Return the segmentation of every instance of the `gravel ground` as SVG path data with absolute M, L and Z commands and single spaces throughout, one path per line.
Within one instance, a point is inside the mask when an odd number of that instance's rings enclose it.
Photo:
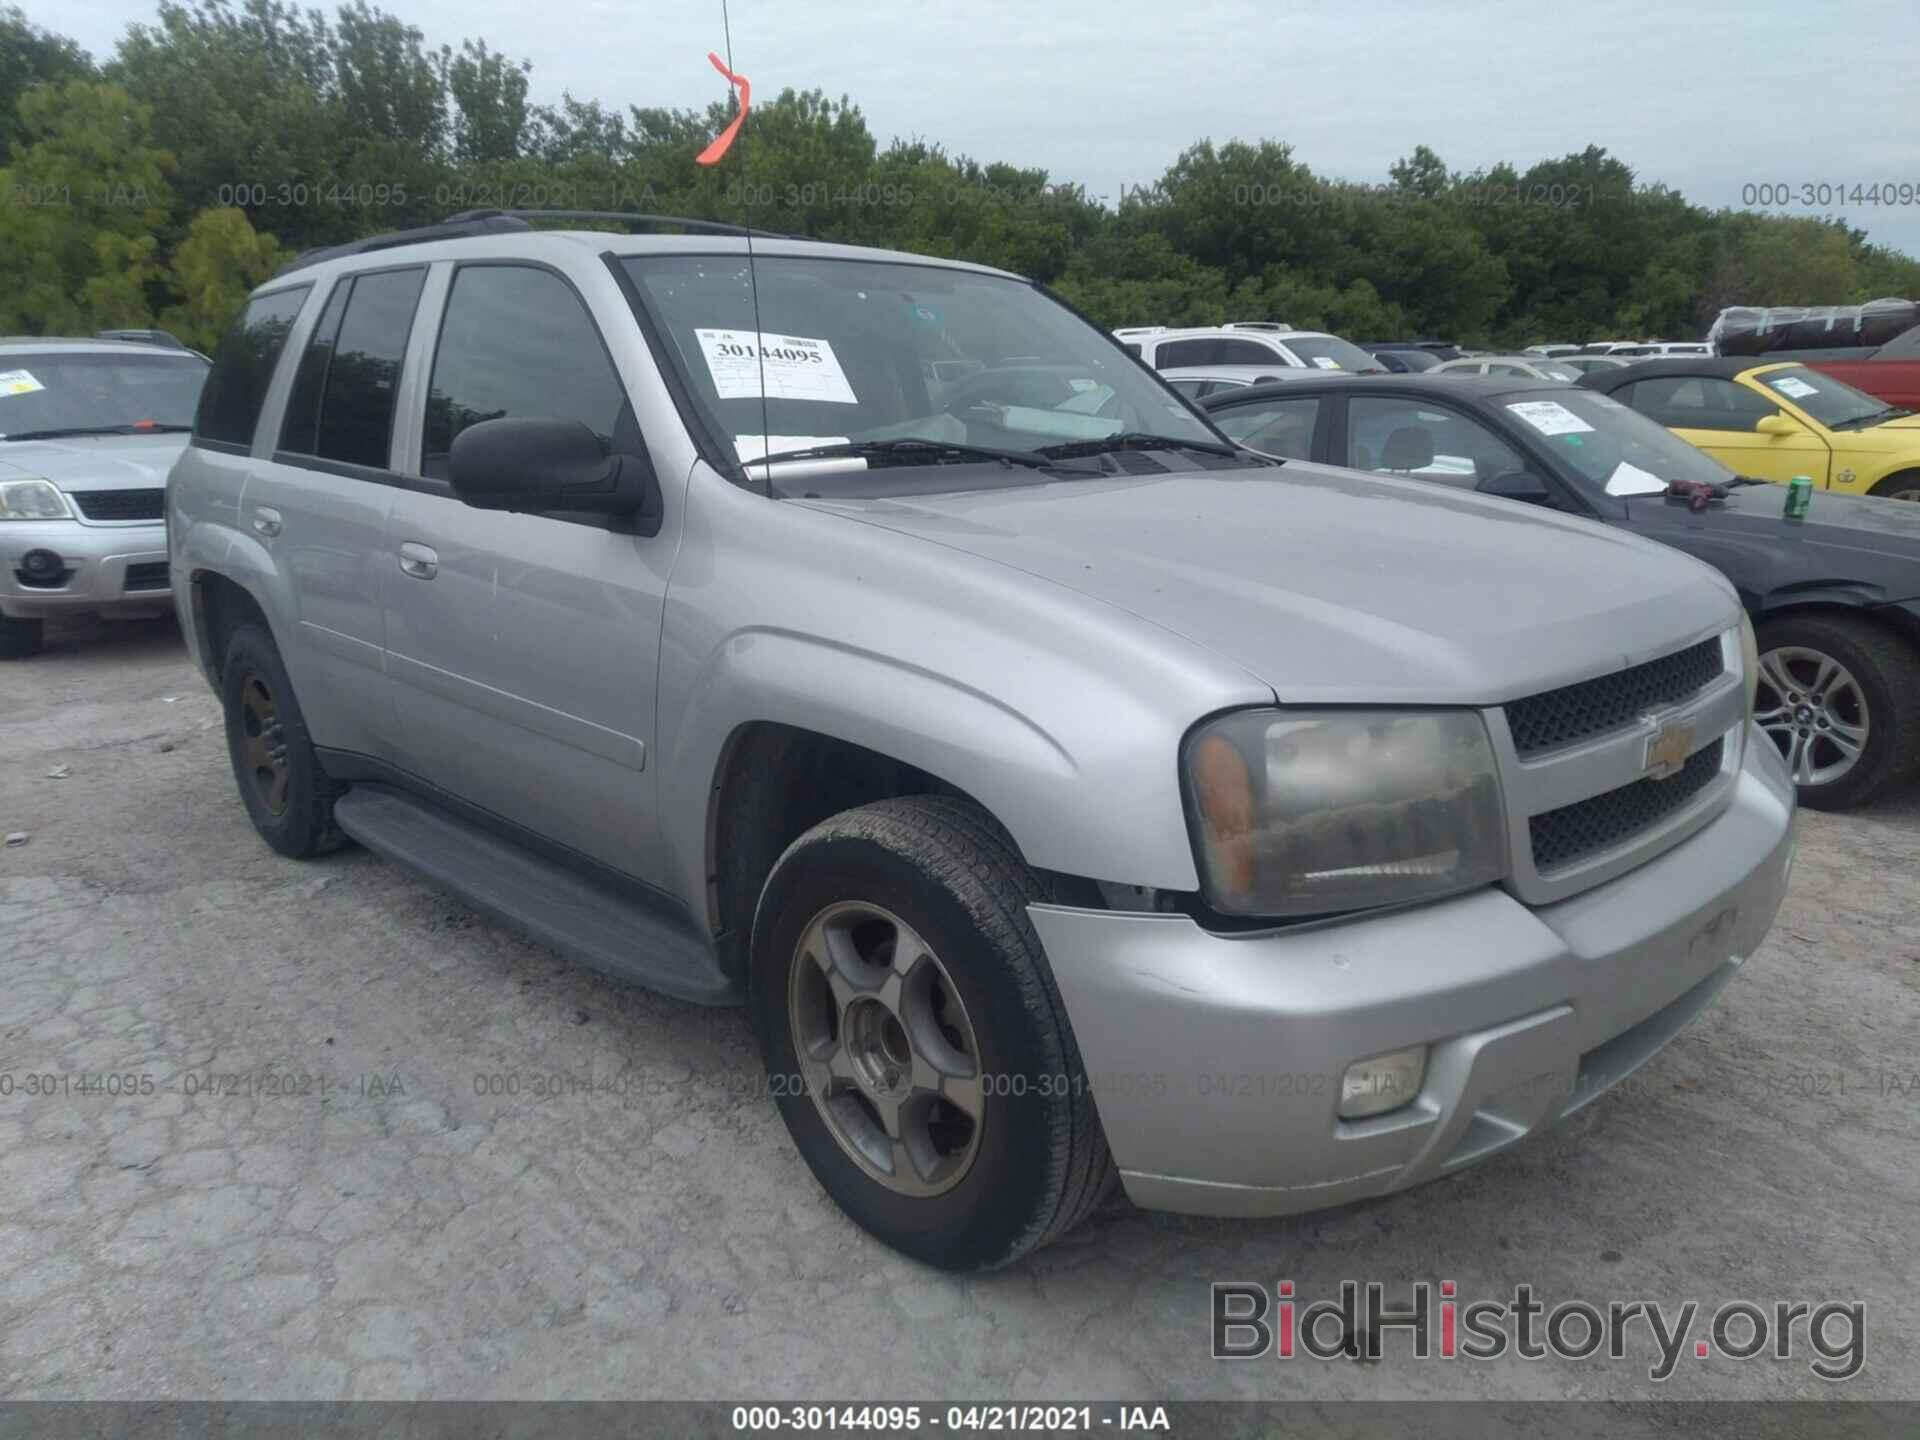
M 56 629 L 46 656 L 0 669 L 0 829 L 31 837 L 1 852 L 0 1176 L 0 1397 L 69 1397 L 1392 1398 L 1879 1398 L 1920 1396 L 1913 1233 L 1920 1197 L 1920 792 L 1845 817 L 1805 813 L 1792 891 L 1770 940 L 1718 1002 L 1636 1080 L 1557 1130 L 1459 1177 L 1384 1200 L 1279 1222 L 1218 1222 L 1145 1214 L 1119 1200 L 1062 1244 L 995 1275 L 951 1279 L 896 1257 L 841 1220 L 796 1156 L 766 1099 L 744 1018 L 685 1006 L 601 980 L 358 850 L 305 864 L 278 858 L 253 835 L 232 787 L 216 707 L 168 622 Z M 1853 1300 L 1865 1304 L 1865 1371 L 1839 1387 L 1813 1377 L 1805 1343 L 1792 1359 L 1683 1358 L 1663 1386 L 1649 1382 L 1654 1345 L 1642 1328 L 1621 1360 L 1418 1361 L 1394 1338 L 1382 1363 L 1211 1360 L 1208 1281 L 1285 1279 L 1303 1299 L 1337 1295 L 1340 1280 L 1457 1281 L 1462 1300 L 1505 1295 L 1525 1281 L 1544 1299 L 1695 1301 Z M 280 1093 L 187 1093 L 207 1073 L 313 1077 Z M 71 1093 L 82 1075 L 152 1076 L 152 1094 Z M 529 1093 L 539 1076 L 597 1077 L 604 1089 L 540 1097 Z M 36 1074 L 69 1093 L 30 1094 Z

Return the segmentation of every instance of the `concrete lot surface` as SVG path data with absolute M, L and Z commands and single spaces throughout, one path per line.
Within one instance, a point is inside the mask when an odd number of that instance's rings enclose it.
M 1716 1004 L 1637 1079 L 1556 1131 L 1450 1181 L 1331 1213 L 1258 1224 L 1148 1215 L 1117 1201 L 1068 1240 L 1003 1273 L 953 1279 L 897 1258 L 839 1217 L 786 1141 L 740 1014 L 699 1010 L 602 981 L 357 849 L 310 864 L 282 860 L 255 837 L 234 792 L 216 706 L 168 623 L 57 628 L 44 657 L 0 668 L 0 829 L 30 838 L 0 852 L 0 1078 L 0 1205 L 0 1397 L 732 1397 L 970 1398 L 1495 1397 L 1920 1397 L 1915 1235 L 1920 1208 L 1920 793 L 1845 817 L 1805 813 L 1792 891 L 1772 937 Z M 1728 1300 L 1862 1303 L 1865 1370 L 1839 1386 L 1815 1378 L 1804 1338 L 1791 1359 L 1683 1356 L 1664 1385 L 1648 1380 L 1658 1347 L 1641 1327 L 1620 1360 L 1416 1360 L 1393 1338 L 1382 1362 L 1210 1359 L 1209 1281 L 1287 1279 L 1303 1300 L 1337 1296 L 1341 1280 L 1379 1280 L 1403 1303 L 1413 1280 L 1454 1280 L 1463 1303 L 1530 1284 L 1541 1300 L 1697 1302 L 1703 1317 Z

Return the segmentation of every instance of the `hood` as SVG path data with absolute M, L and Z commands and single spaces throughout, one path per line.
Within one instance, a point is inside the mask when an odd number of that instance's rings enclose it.
M 896 499 L 818 499 L 798 501 L 1016 568 L 1126 610 L 1222 655 L 1269 684 L 1283 702 L 1493 704 L 1637 663 L 1737 623 L 1737 600 L 1724 578 L 1682 554 L 1617 530 L 1509 502 L 1295 461 L 1270 469 L 1074 481 Z
M 1815 490 L 1804 520 L 1787 520 L 1783 513 L 1785 486 L 1740 486 L 1702 512 L 1689 512 L 1682 501 L 1640 496 L 1629 501 L 1629 523 L 1647 522 L 1647 532 L 1676 544 L 1686 543 L 1684 534 L 1669 528 L 1676 523 L 1717 547 L 1720 561 L 1730 564 L 1739 552 L 1754 559 L 1741 584 L 1761 592 L 1825 582 L 1863 588 L 1878 599 L 1901 600 L 1920 596 L 1920 505 L 1896 500 Z
M 11 478 L 26 475 L 48 479 L 65 491 L 164 488 L 169 471 L 190 438 L 184 433 L 84 436 L 46 440 L 0 441 L 0 476 Z
M 1913 414 L 1884 421 L 1863 431 L 1853 433 L 1895 432 L 1908 439 L 1912 439 L 1912 432 L 1920 429 L 1920 414 Z

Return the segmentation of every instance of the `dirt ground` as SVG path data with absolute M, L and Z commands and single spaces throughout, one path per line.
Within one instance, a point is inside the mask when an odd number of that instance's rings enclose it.
M 0 1397 L 40 1397 L 1327 1398 L 1920 1397 L 1915 1235 L 1920 1190 L 1920 791 L 1844 817 L 1804 812 L 1793 888 L 1771 938 L 1714 1006 L 1638 1077 L 1555 1131 L 1456 1178 L 1384 1200 L 1280 1222 L 1218 1222 L 1145 1214 L 1119 1200 L 1066 1241 L 1002 1273 L 951 1279 L 887 1252 L 839 1217 L 797 1157 L 768 1101 L 743 1017 L 689 1007 L 600 980 L 357 849 L 310 864 L 280 859 L 255 837 L 234 792 L 215 703 L 167 622 L 54 629 L 46 656 L 0 668 L 0 830 L 30 837 L 0 852 Z M 1419 1361 L 1397 1340 L 1381 1362 L 1211 1359 L 1209 1281 L 1292 1279 L 1299 1297 L 1337 1296 L 1342 1279 L 1386 1281 L 1390 1301 L 1445 1277 L 1469 1300 L 1530 1284 L 1543 1300 L 1698 1302 L 1704 1315 L 1728 1300 L 1862 1303 L 1865 1370 L 1837 1386 L 1815 1377 L 1805 1344 L 1790 1358 L 1683 1357 L 1663 1385 L 1648 1379 L 1656 1348 L 1642 1331 L 1622 1359 Z M 205 1088 L 208 1074 L 256 1076 L 251 1094 Z

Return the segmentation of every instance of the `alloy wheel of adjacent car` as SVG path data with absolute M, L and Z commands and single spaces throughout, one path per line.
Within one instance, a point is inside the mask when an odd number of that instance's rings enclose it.
M 1780 749 L 1796 785 L 1815 786 L 1839 781 L 1857 765 L 1869 741 L 1873 716 L 1859 680 L 1834 657 L 1804 646 L 1787 646 L 1762 653 L 1754 719 Z
M 984 1117 L 983 1082 L 973 1024 L 948 971 L 924 940 L 900 918 L 877 906 L 853 902 L 829 906 L 803 931 L 790 972 L 789 1017 L 795 1051 L 812 1100 L 839 1145 L 870 1177 L 900 1195 L 921 1196 L 941 1194 L 963 1178 L 977 1151 Z

